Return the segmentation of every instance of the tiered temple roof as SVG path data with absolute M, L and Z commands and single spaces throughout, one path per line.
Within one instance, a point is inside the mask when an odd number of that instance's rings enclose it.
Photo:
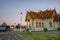
M 51 10 L 48 10 L 35 12 L 34 11 L 30 11 L 28 12 L 27 10 L 26 19 L 27 21 L 28 17 L 29 15 L 31 19 L 45 19 L 54 18 L 54 21 L 60 21 L 60 15 L 58 15 L 55 9 Z

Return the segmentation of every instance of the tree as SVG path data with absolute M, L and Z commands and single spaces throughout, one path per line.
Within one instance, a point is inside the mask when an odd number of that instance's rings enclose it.
M 6 27 L 7 29 L 11 27 L 9 26 L 8 24 Z
M 12 25 L 10 26 L 14 28 L 14 25 Z
M 16 28 L 20 28 L 21 26 L 22 25 L 18 24 L 17 23 Z
M 6 27 L 7 26 L 6 22 L 4 22 L 0 25 L 3 27 Z
M 11 30 L 10 29 L 10 25 L 7 25 L 6 28 L 7 31 Z

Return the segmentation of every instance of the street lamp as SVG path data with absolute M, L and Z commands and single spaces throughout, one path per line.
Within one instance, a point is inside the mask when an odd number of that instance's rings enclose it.
M 23 13 L 21 11 L 20 16 L 20 22 L 22 26 L 22 15 Z
M 20 16 L 20 30 L 22 26 L 22 15 L 23 13 L 21 11 Z

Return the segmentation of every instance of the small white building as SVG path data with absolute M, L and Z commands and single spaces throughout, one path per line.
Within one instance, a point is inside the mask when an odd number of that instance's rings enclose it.
M 33 12 L 33 11 L 30 11 L 29 12 L 27 10 L 26 19 L 25 20 L 27 22 L 27 26 L 31 31 L 43 31 L 44 28 L 47 28 L 48 30 L 56 30 L 58 26 L 59 27 L 60 23 L 59 21 L 60 21 L 59 17 L 57 21 L 55 19 L 57 14 L 58 15 L 55 9 L 52 10 L 45 10 L 45 11 Z M 59 16 L 60 17 L 60 16 Z M 59 21 L 58 21 L 59 20 Z M 58 21 L 58 22 L 57 21 Z M 59 24 L 59 25 L 58 25 Z

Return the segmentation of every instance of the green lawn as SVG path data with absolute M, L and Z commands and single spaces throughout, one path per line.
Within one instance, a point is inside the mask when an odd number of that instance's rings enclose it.
M 23 36 L 32 38 L 32 40 L 60 40 L 60 31 L 57 31 L 53 32 L 47 32 L 39 33 L 33 32 L 31 33 L 27 32 L 21 33 L 22 36 L 23 34 Z

